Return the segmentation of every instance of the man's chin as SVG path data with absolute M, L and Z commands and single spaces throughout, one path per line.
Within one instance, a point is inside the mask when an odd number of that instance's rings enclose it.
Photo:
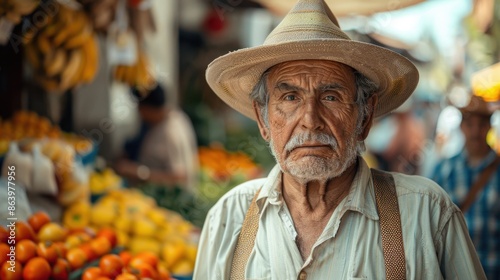
M 321 158 L 314 156 L 316 159 L 314 163 L 309 160 L 304 160 L 285 163 L 285 168 L 281 168 L 284 172 L 289 174 L 293 177 L 302 181 L 308 181 L 329 179 L 334 178 L 339 176 L 343 172 L 338 168 L 338 164 L 334 164 L 330 161 L 327 161 Z

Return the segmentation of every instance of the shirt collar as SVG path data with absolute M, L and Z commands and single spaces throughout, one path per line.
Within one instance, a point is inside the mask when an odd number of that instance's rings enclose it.
M 348 210 L 359 212 L 371 219 L 378 220 L 378 216 L 373 188 L 373 184 L 371 176 L 371 172 L 363 157 L 358 157 L 358 163 L 357 170 L 348 194 L 338 206 L 341 210 L 341 216 Z M 270 205 L 281 206 L 284 202 L 281 189 L 282 183 L 282 172 L 278 163 L 270 172 L 257 198 L 257 204 L 261 214 Z

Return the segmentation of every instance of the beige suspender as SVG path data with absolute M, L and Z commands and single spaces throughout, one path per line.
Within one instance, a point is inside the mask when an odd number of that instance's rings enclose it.
M 401 222 L 394 180 L 391 174 L 377 170 L 371 169 L 379 218 L 382 243 L 386 274 L 386 279 L 391 280 L 402 279 L 406 279 L 406 266 L 402 234 Z M 259 223 L 259 215 L 256 200 L 260 191 L 259 189 L 255 195 L 246 214 L 236 246 L 231 267 L 230 280 L 244 280 L 245 268 L 250 254 L 254 246 L 255 239 Z
M 390 173 L 380 171 L 375 169 L 371 169 L 379 218 L 381 238 L 386 274 L 386 279 L 406 279 L 406 265 L 400 215 L 394 179 Z
M 259 189 L 254 196 L 243 222 L 241 231 L 237 241 L 233 257 L 231 268 L 230 279 L 233 280 L 243 280 L 246 278 L 244 276 L 246 264 L 248 260 L 250 254 L 254 246 L 255 239 L 258 228 L 259 222 L 259 218 L 258 207 L 256 202 L 260 189 Z

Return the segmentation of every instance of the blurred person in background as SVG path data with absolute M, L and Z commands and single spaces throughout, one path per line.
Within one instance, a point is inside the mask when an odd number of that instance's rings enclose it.
M 462 115 L 460 129 L 463 134 L 465 142 L 463 149 L 455 156 L 442 160 L 436 165 L 432 178 L 448 192 L 452 199 L 463 211 L 469 230 L 470 235 L 477 251 L 488 279 L 500 279 L 500 158 L 487 142 L 487 135 L 491 127 L 490 118 L 494 112 L 481 97 L 472 96 L 470 103 L 465 107 L 459 109 Z
M 116 163 L 115 168 L 118 173 L 132 182 L 145 182 L 158 185 L 175 186 L 190 191 L 194 190 L 197 173 L 198 162 L 197 157 L 197 149 L 194 130 L 188 117 L 180 110 L 168 103 L 167 95 L 159 84 L 149 92 L 141 93 L 136 89 L 132 89 L 132 93 L 138 100 L 138 109 L 141 121 L 139 132 L 133 138 L 126 141 L 124 148 L 124 154 Z
M 371 169 L 360 155 L 364 150 L 364 142 L 371 129 L 373 119 L 388 114 L 400 106 L 412 94 L 419 80 L 418 70 L 408 59 L 385 48 L 353 40 L 341 30 L 337 20 L 323 0 L 300 0 L 266 39 L 263 45 L 233 51 L 212 61 L 207 68 L 206 77 L 208 83 L 217 95 L 234 109 L 257 122 L 261 135 L 268 143 L 277 163 L 266 178 L 248 181 L 232 189 L 222 197 L 208 213 L 200 238 L 194 280 L 246 279 L 486 279 L 468 232 L 462 214 L 443 189 L 427 178 Z
M 375 121 L 370 133 L 366 141 L 368 151 L 372 153 L 376 160 L 376 167 L 383 170 L 402 173 L 410 175 L 420 174 L 420 164 L 423 151 L 422 151 L 425 141 L 425 127 L 422 121 L 414 115 L 412 108 L 412 102 L 409 100 L 387 116 L 378 121 Z

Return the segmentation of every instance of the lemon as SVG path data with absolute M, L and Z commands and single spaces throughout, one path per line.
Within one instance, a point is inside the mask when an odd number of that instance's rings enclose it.
M 56 223 L 52 222 L 49 222 L 41 227 L 38 233 L 38 240 L 41 242 L 51 241 L 52 242 L 62 241 L 66 238 L 67 234 L 67 230 L 60 225 Z
M 152 238 L 136 237 L 135 237 L 130 240 L 129 245 L 128 247 L 132 254 L 137 254 L 141 252 L 150 252 L 158 256 L 160 255 L 161 244 L 156 240 Z
M 182 276 L 187 276 L 192 274 L 194 270 L 194 263 L 191 261 L 187 259 L 180 259 L 176 264 L 172 266 L 170 270 L 171 270 L 172 274 Z
M 131 218 L 126 215 L 119 215 L 115 220 L 113 224 L 116 229 L 121 231 L 128 232 L 131 230 L 133 222 Z
M 136 235 L 142 237 L 151 237 L 155 236 L 157 229 L 157 227 L 153 222 L 146 218 L 142 218 L 144 219 L 137 219 L 134 221 L 133 232 Z
M 116 217 L 116 210 L 111 207 L 106 206 L 102 205 L 97 205 L 91 209 L 91 223 L 97 226 L 101 226 L 108 225 L 112 224 Z
M 185 256 L 186 250 L 186 244 L 183 242 L 166 242 L 163 246 L 161 253 L 161 256 L 163 260 L 167 265 L 167 267 L 171 270 L 174 265 Z

